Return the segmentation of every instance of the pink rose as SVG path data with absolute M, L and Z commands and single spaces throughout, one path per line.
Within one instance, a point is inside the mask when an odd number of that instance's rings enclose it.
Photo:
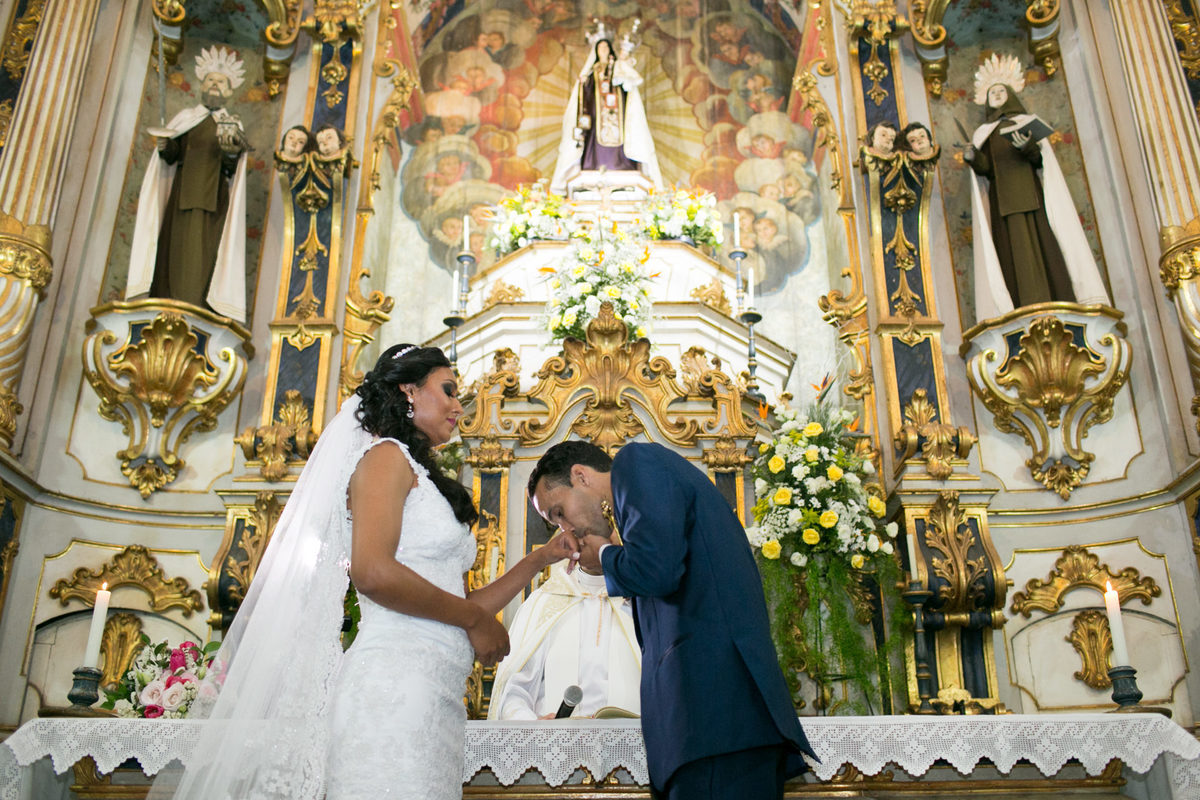
M 161 717 L 164 713 L 164 709 L 158 705 L 147 705 L 144 710 L 143 714 L 144 718 L 156 718 Z
M 162 706 L 162 693 L 166 688 L 162 680 L 157 679 L 147 684 L 140 694 L 139 699 L 143 706 Z
M 166 711 L 175 711 L 187 700 L 188 694 L 185 683 L 178 682 L 173 685 L 169 685 L 162 693 L 162 700 L 161 704 Z

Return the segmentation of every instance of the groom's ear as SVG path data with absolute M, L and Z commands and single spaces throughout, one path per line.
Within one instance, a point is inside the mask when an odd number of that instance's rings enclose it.
M 590 470 L 584 464 L 577 464 L 572 465 L 569 474 L 571 481 L 572 487 L 583 486 L 585 487 L 590 485 Z

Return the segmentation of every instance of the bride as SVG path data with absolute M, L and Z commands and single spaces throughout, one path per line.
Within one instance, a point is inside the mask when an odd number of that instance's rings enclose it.
M 431 449 L 451 438 L 462 411 L 455 375 L 441 350 L 397 344 L 383 353 L 356 393 L 323 432 L 288 501 L 246 597 L 217 656 L 221 684 L 197 747 L 176 786 L 161 776 L 150 797 L 205 798 L 422 798 L 461 798 L 465 731 L 464 689 L 474 657 L 489 665 L 508 652 L 508 636 L 496 615 L 544 566 L 574 554 L 573 540 L 561 533 L 487 586 L 466 595 L 464 575 L 474 562 L 477 547 L 469 528 L 478 515 L 467 489 L 438 470 Z M 354 581 L 361 612 L 358 636 L 343 656 L 339 637 L 348 577 Z

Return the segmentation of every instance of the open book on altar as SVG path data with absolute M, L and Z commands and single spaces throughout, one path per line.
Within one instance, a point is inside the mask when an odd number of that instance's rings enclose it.
M 640 718 L 640 715 L 619 707 L 611 706 L 605 706 L 596 711 L 594 715 L 594 719 L 617 719 L 621 718 L 634 719 Z
M 1036 143 L 1053 133 L 1053 129 L 1042 120 L 1031 114 L 1016 117 L 1012 122 L 1016 123 L 1005 127 L 999 127 L 998 132 L 1006 137 L 1014 147 L 1020 147 L 1014 139 L 1029 136 L 1028 143 Z

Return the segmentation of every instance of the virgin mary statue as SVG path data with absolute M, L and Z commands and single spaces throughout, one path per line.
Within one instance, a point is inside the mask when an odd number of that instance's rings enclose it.
M 616 53 L 602 23 L 590 39 L 594 44 L 573 88 L 563 116 L 559 152 L 550 189 L 565 194 L 568 181 L 584 171 L 639 171 L 657 188 L 661 188 L 662 180 L 639 88 L 643 80 L 636 70 L 631 53 L 634 45 L 628 37 L 622 42 L 620 54 Z

